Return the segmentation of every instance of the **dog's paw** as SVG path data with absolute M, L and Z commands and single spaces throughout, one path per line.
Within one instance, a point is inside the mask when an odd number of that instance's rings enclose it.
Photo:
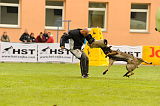
M 103 74 L 104 75 L 108 72 L 106 71 L 104 71 Z
M 103 75 L 107 74 L 106 73 L 106 72 L 107 71 L 103 72 Z
M 103 72 L 103 76 L 104 75 L 106 74 L 108 70 L 107 70 Z
M 130 75 L 125 75 L 122 77 L 128 77 L 129 79 Z

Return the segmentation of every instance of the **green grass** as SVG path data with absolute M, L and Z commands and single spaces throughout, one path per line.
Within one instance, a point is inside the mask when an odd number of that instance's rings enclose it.
M 46 63 L 48 64 L 42 63 L 0 63 L 0 106 L 51 106 L 55 105 L 60 106 L 160 106 L 160 66 L 142 66 L 135 70 L 135 75 L 129 78 L 121 77 L 126 73 L 125 66 L 121 65 L 113 66 L 107 74 L 106 76 L 103 76 L 102 73 L 105 67 L 90 67 L 90 77 L 87 79 L 81 79 L 80 74 L 79 66 L 75 64 L 54 64 Z

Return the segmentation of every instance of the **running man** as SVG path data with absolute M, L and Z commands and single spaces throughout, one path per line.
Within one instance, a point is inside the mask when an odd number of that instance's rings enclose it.
M 95 48 L 103 48 L 107 46 L 107 40 L 100 40 L 96 41 L 89 32 L 88 29 L 73 29 L 75 30 L 70 30 L 68 34 L 65 34 L 61 37 L 60 44 L 61 49 L 65 49 L 65 43 L 69 38 L 70 40 L 70 51 L 74 56 L 80 60 L 80 66 L 82 78 L 88 78 L 89 62 L 89 60 L 86 54 L 82 51 L 82 47 L 84 43 L 85 39 L 87 40 L 90 47 Z

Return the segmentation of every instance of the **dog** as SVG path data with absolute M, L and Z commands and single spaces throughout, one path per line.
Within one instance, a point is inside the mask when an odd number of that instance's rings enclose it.
M 134 74 L 133 71 L 140 66 L 140 64 L 144 62 L 144 63 L 148 64 L 152 64 L 152 62 L 147 62 L 145 61 L 141 58 L 137 58 L 130 54 L 125 53 L 118 50 L 112 50 L 111 47 L 113 46 L 111 46 L 107 47 L 101 48 L 105 54 L 107 58 L 108 56 L 109 58 L 109 64 L 107 68 L 103 73 L 103 75 L 105 75 L 109 69 L 113 64 L 115 61 L 122 61 L 127 62 L 126 69 L 129 71 L 122 76 L 124 77 L 129 77 Z

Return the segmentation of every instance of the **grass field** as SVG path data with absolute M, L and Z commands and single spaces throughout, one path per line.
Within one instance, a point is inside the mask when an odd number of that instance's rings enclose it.
M 113 66 L 106 76 L 102 76 L 102 72 L 106 67 L 90 67 L 90 77 L 87 79 L 81 79 L 80 74 L 79 66 L 75 64 L 62 64 L 40 63 L 0 63 L 0 106 L 51 106 L 55 105 L 60 106 L 160 106 L 160 66 L 143 66 L 135 70 L 135 75 L 129 78 L 121 77 L 126 73 L 125 66 L 121 65 Z

